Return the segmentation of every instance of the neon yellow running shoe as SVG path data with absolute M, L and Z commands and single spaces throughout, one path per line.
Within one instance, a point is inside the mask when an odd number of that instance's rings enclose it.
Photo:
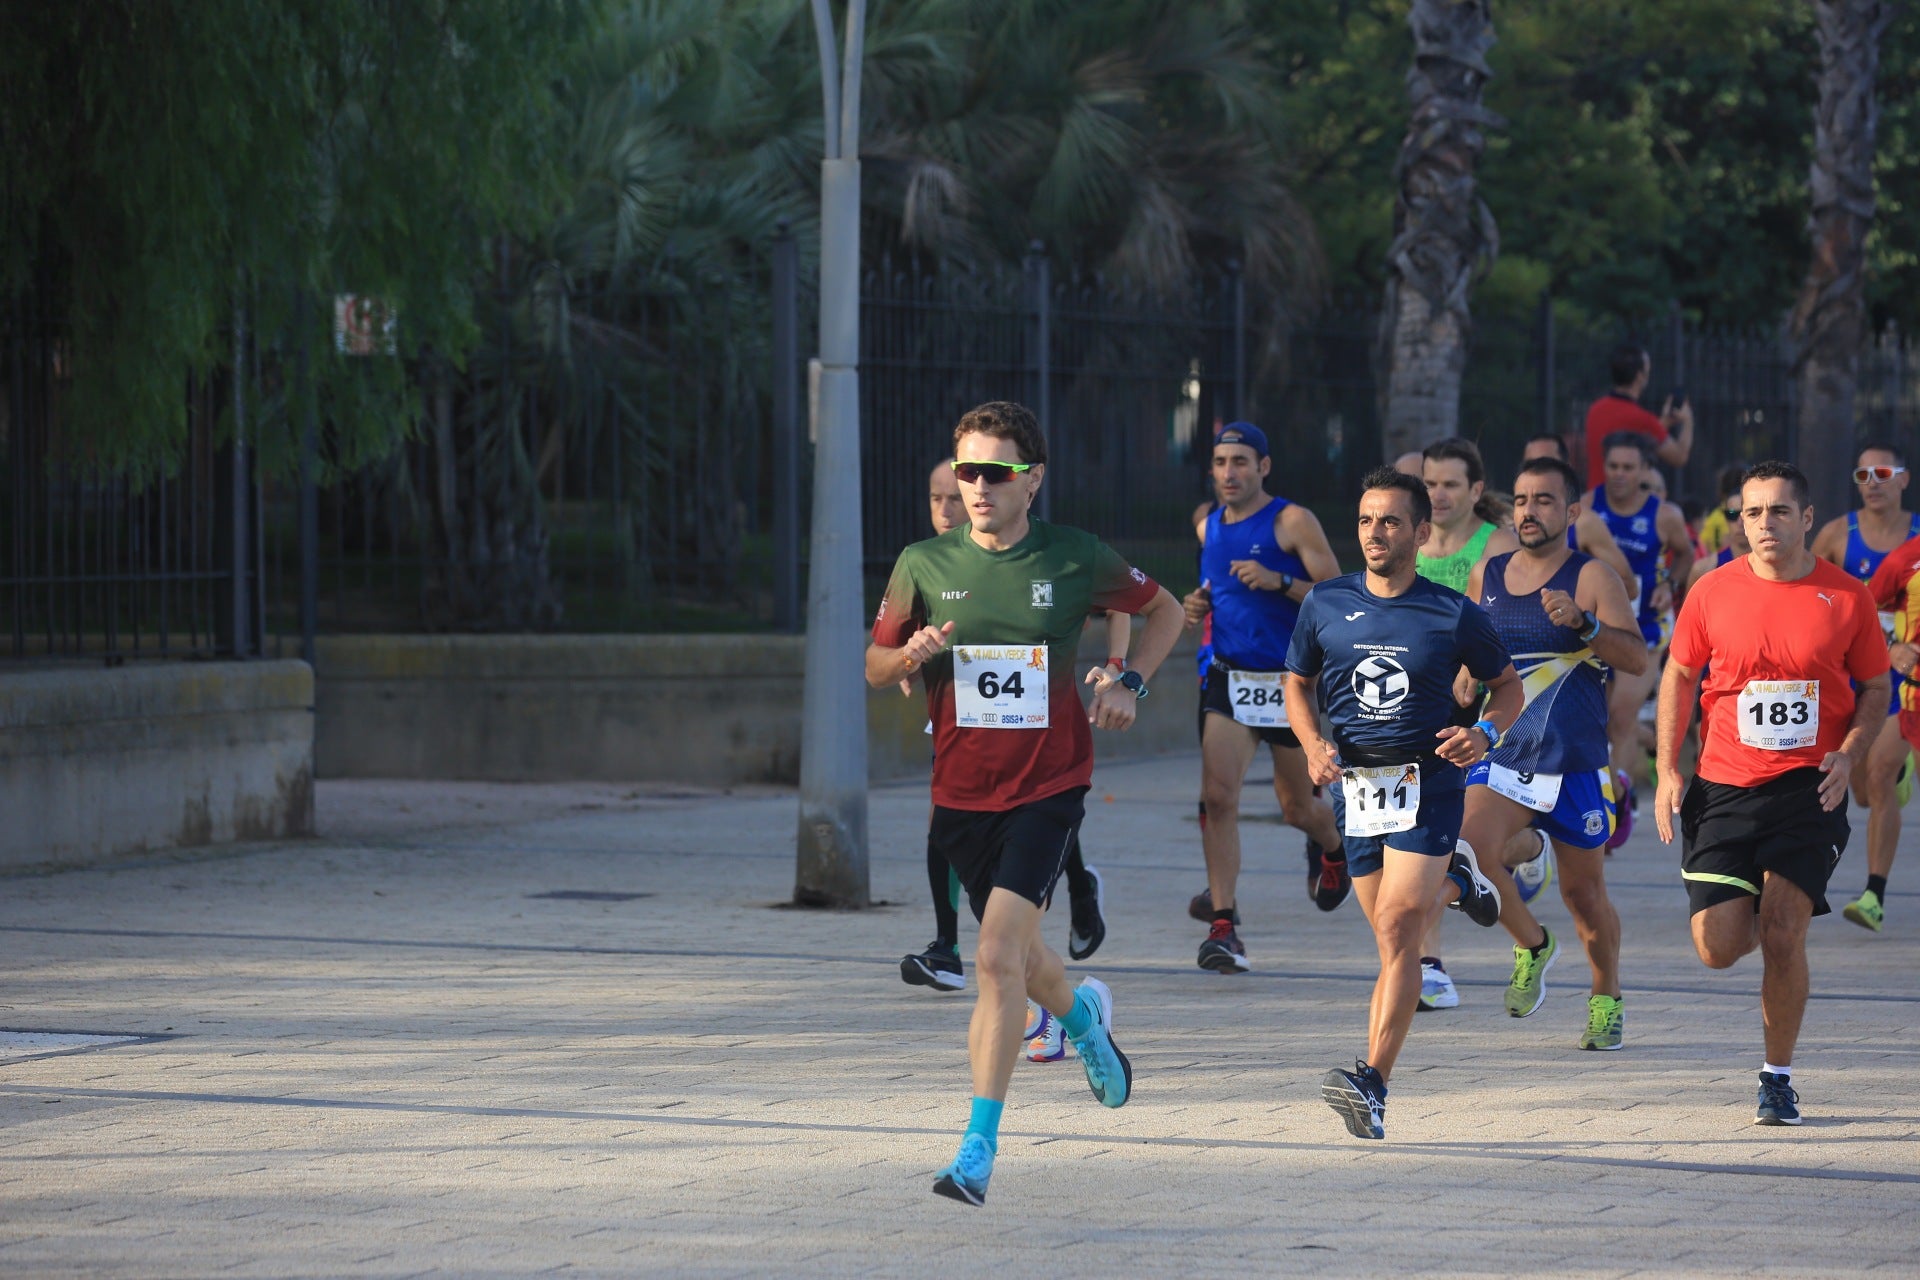
M 1507 1013 L 1516 1018 L 1526 1018 L 1539 1008 L 1545 996 L 1544 976 L 1558 956 L 1558 941 L 1543 925 L 1544 942 L 1538 952 L 1523 946 L 1514 946 L 1514 968 L 1504 1000 Z
M 1910 750 L 1905 757 L 1896 784 L 1896 798 L 1898 807 L 1904 808 L 1912 796 L 1916 761 L 1914 753 Z
M 1845 919 L 1875 932 L 1881 931 L 1883 923 L 1883 908 L 1878 895 L 1871 890 L 1866 890 L 1860 897 L 1843 908 L 1842 914 Z
M 1624 1019 L 1622 998 L 1603 995 L 1591 995 L 1588 1002 L 1588 1023 L 1578 1046 L 1583 1050 L 1613 1051 L 1622 1048 Z

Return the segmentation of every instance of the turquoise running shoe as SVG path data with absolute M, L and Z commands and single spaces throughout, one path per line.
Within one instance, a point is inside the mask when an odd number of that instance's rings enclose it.
M 1080 1059 L 1092 1094 L 1105 1106 L 1112 1108 L 1123 1106 L 1131 1096 L 1131 1064 L 1111 1038 L 1112 1000 L 1110 989 L 1100 980 L 1088 977 L 1079 986 L 1091 997 L 1096 1010 L 1096 1020 L 1084 1035 L 1071 1038 Z
M 933 1187 L 935 1194 L 977 1207 L 984 1204 L 995 1158 L 994 1150 L 983 1136 L 970 1132 L 964 1135 L 954 1161 L 939 1175 Z

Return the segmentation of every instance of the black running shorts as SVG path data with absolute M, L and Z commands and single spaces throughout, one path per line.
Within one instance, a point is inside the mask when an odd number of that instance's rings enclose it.
M 1203 683 L 1201 700 L 1202 734 L 1204 739 L 1205 715 L 1212 714 L 1233 719 L 1233 709 L 1230 698 L 1230 682 L 1228 669 L 1216 663 L 1210 667 Z M 1290 728 L 1242 726 L 1268 745 L 1299 749 L 1300 743 Z
M 966 890 L 975 920 L 982 918 L 990 891 L 1002 887 L 1045 909 L 1084 816 L 1084 797 L 1088 788 L 1079 787 L 1005 811 L 983 812 L 934 806 L 927 845 L 951 864 Z
M 1691 912 L 1750 895 L 1757 909 L 1766 871 L 1783 877 L 1801 888 L 1813 902 L 1815 916 L 1831 911 L 1824 892 L 1851 834 L 1845 803 L 1830 813 L 1822 808 L 1816 790 L 1825 776 L 1817 767 L 1797 769 L 1757 786 L 1746 787 L 1694 779 L 1681 805 L 1680 818 L 1683 847 L 1682 873 L 1688 892 Z

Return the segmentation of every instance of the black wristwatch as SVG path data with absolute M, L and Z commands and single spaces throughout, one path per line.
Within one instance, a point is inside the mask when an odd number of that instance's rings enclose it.
M 1118 683 L 1133 693 L 1137 700 L 1145 698 L 1148 694 L 1149 690 L 1142 676 L 1136 671 L 1126 671 L 1119 678 Z

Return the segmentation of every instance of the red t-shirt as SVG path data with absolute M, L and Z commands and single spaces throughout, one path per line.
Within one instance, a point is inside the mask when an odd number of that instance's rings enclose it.
M 1587 483 L 1590 488 L 1605 481 L 1603 443 L 1607 435 L 1620 431 L 1629 431 L 1650 437 L 1656 447 L 1668 439 L 1669 433 L 1658 417 L 1627 396 L 1611 392 L 1592 403 L 1588 411 L 1585 426 L 1585 437 L 1587 453 Z
M 1092 782 L 1093 743 L 1074 663 L 1084 619 L 1093 608 L 1136 614 L 1159 596 L 1159 585 L 1084 531 L 1035 520 L 1027 537 L 1010 550 L 989 552 L 972 540 L 969 526 L 905 548 L 894 570 L 871 635 L 875 645 L 897 649 L 922 627 L 954 624 L 947 649 L 921 669 L 934 736 L 933 802 L 944 808 L 1000 813 Z
M 1863 681 L 1888 672 L 1886 646 L 1867 586 L 1822 559 L 1806 577 L 1786 583 L 1758 578 L 1748 557 L 1738 557 L 1703 578 L 1684 600 L 1670 646 L 1673 659 L 1694 670 L 1711 663 L 1702 688 L 1703 743 L 1697 775 L 1715 783 L 1754 786 L 1795 769 L 1819 765 L 1827 753 L 1838 750 L 1851 724 L 1856 702 L 1849 680 Z M 1811 728 L 1809 685 L 1817 687 L 1818 718 L 1813 743 L 1782 750 L 1753 744 L 1796 733 L 1796 725 Z M 1750 682 L 1761 682 L 1747 699 Z M 1798 691 L 1780 687 L 1798 682 Z

